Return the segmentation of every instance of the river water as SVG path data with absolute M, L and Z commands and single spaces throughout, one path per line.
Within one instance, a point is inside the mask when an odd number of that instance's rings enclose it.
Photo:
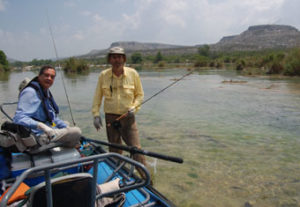
M 231 206 L 235 207 L 246 206 L 300 206 L 300 78 L 261 77 L 247 77 L 238 75 L 235 71 L 212 70 L 208 71 L 196 71 L 192 74 L 143 105 L 137 116 L 138 126 L 143 148 L 147 150 L 183 158 L 185 163 L 181 164 L 147 158 L 148 163 L 153 164 L 154 181 L 155 187 L 178 206 Z M 85 136 L 97 139 L 106 140 L 105 130 L 98 132 L 93 128 L 91 112 L 91 105 L 99 71 L 95 71 L 85 75 L 78 75 L 64 78 L 75 122 L 82 130 Z M 145 99 L 150 97 L 157 92 L 185 74 L 185 70 L 172 69 L 161 71 L 142 71 L 140 74 L 145 93 Z M 15 101 L 18 95 L 17 91 L 18 85 L 24 77 L 33 78 L 36 74 L 32 72 L 14 73 L 0 76 L 0 103 Z M 60 107 L 62 119 L 72 122 L 64 91 L 61 77 L 59 73 L 51 90 Z M 1 124 L 5 119 L 1 113 Z M 11 114 L 15 109 L 7 109 Z

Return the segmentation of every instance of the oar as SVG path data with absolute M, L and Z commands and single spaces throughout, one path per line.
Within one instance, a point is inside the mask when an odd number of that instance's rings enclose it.
M 88 138 L 82 136 L 81 138 L 85 141 L 89 142 L 93 142 L 99 144 L 108 146 L 120 149 L 126 151 L 127 151 L 133 154 L 136 153 L 142 154 L 148 156 L 157 158 L 161 159 L 178 163 L 183 163 L 183 159 L 182 158 L 165 155 L 140 149 L 136 147 L 131 146 L 127 146 L 113 143 L 103 142 L 105 141 L 96 140 Z

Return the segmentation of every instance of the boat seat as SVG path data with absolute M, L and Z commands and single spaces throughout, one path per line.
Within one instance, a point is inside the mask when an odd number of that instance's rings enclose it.
M 53 207 L 64 207 L 68 206 L 77 207 L 83 207 L 81 206 L 87 207 L 91 206 L 92 192 L 92 185 L 93 179 L 91 174 L 85 173 L 79 173 L 75 174 L 64 176 L 57 178 L 51 180 L 52 189 Z M 46 187 L 45 181 L 32 188 L 27 204 L 28 207 L 34 207 L 47 206 Z
M 52 142 L 46 145 L 39 146 L 38 148 L 34 148 L 27 150 L 28 155 L 29 154 L 33 154 L 32 155 L 41 153 L 49 150 L 56 147 L 60 147 L 64 144 L 63 143 L 57 142 Z
M 46 145 L 40 145 L 37 140 L 35 136 L 31 133 L 30 129 L 27 128 L 21 125 L 13 123 L 14 122 L 5 121 L 1 126 L 1 132 L 0 137 L 1 135 L 0 146 L 1 146 L 5 148 L 9 148 L 11 152 L 25 152 L 31 154 L 37 154 L 48 150 L 57 147 L 64 145 L 60 142 L 56 142 L 50 143 Z

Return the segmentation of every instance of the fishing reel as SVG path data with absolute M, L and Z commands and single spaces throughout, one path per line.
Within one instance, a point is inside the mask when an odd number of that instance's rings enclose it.
M 112 126 L 117 130 L 121 128 L 121 122 L 118 120 L 116 120 L 112 122 Z

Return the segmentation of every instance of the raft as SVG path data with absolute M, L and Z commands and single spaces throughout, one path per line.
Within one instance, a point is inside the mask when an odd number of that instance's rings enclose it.
M 93 140 L 85 137 L 81 137 L 81 144 L 80 148 L 63 148 L 60 143 L 54 143 L 46 147 L 36 150 L 29 150 L 22 153 L 18 152 L 11 153 L 11 160 L 10 177 L 1 180 L 2 191 L 0 207 L 13 206 L 41 207 L 45 206 L 50 207 L 60 207 L 64 206 L 81 207 L 119 206 L 130 207 L 144 206 L 169 207 L 176 206 L 150 184 L 150 175 L 145 166 L 131 158 L 134 153 L 139 153 L 158 158 L 175 162 L 182 163 L 183 159 L 142 150 L 126 146 L 107 143 L 99 140 Z M 113 146 L 130 152 L 131 156 L 129 157 L 115 153 L 109 153 L 104 150 L 103 145 Z M 135 173 L 137 168 L 145 175 L 143 179 Z M 3 113 L 3 108 L 1 104 L 1 110 Z

